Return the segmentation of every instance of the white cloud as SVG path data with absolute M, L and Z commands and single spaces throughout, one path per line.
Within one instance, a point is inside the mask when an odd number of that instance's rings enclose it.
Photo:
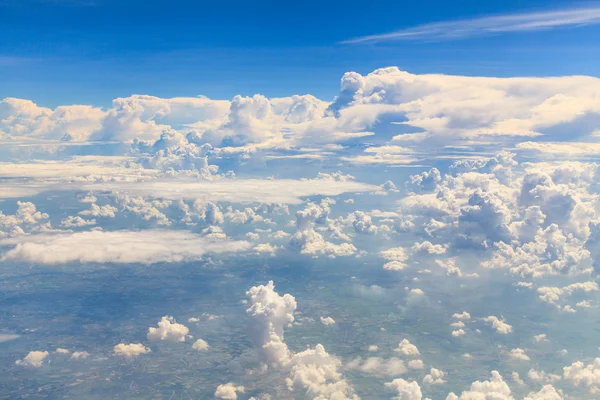
M 517 360 L 529 361 L 530 357 L 526 354 L 524 350 L 520 348 L 517 348 L 510 350 L 509 355 L 510 358 Z
M 536 392 L 532 392 L 527 395 L 523 400 L 563 400 L 564 398 L 562 391 L 558 391 L 551 385 L 544 385 L 540 391 Z
M 85 359 L 89 357 L 90 355 L 88 352 L 84 351 L 74 351 L 71 356 L 70 359 L 77 360 L 81 359 Z
M 284 327 L 294 322 L 294 312 L 297 306 L 295 299 L 292 295 L 288 294 L 281 296 L 274 290 L 275 287 L 273 282 L 269 281 L 267 285 L 261 285 L 253 287 L 245 293 L 250 301 L 251 306 L 246 310 L 247 314 L 252 317 L 253 325 L 254 341 L 261 350 L 261 354 L 264 362 L 268 365 L 284 365 L 289 362 L 291 355 L 284 341 Z
M 487 323 L 500 334 L 507 334 L 511 332 L 512 332 L 512 326 L 494 316 L 489 316 L 482 319 Z
M 600 393 L 600 358 L 596 358 L 592 363 L 586 365 L 581 361 L 574 362 L 571 366 L 567 366 L 563 368 L 563 375 L 564 379 L 576 387 L 581 387 L 591 394 L 595 394 Z
M 7 260 L 19 259 L 34 263 L 53 264 L 72 262 L 111 263 L 140 263 L 149 264 L 163 262 L 179 262 L 197 260 L 201 259 L 205 254 L 241 251 L 248 249 L 250 244 L 243 241 L 211 240 L 186 231 L 164 230 L 156 230 L 152 229 L 139 231 L 92 231 L 71 233 L 39 234 L 14 238 L 0 239 L 0 245 L 7 246 L 15 246 L 2 255 L 2 259 Z
M 415 345 L 410 343 L 407 339 L 403 339 L 399 344 L 397 348 L 393 350 L 405 356 L 410 356 L 415 357 L 420 355 L 420 353 L 418 349 Z
M 209 346 L 207 342 L 205 340 L 201 339 L 198 339 L 193 343 L 192 348 L 199 351 L 204 351 L 208 350 Z
M 390 382 L 384 383 L 385 387 L 395 391 L 396 395 L 393 399 L 400 400 L 422 400 L 422 393 L 420 387 L 416 381 L 409 382 L 401 378 L 397 378 Z
M 219 385 L 215 391 L 214 396 L 216 399 L 231 400 L 237 400 L 238 398 L 237 393 L 245 393 L 245 386 L 237 385 L 231 382 L 230 382 L 228 383 Z
M 336 323 L 334 319 L 330 317 L 320 317 L 320 320 L 323 325 L 327 326 L 331 326 L 335 324 Z
M 492 400 L 515 400 L 511 395 L 511 390 L 507 383 L 503 379 L 501 375 L 496 371 L 492 371 L 490 381 L 477 381 L 472 383 L 470 390 L 462 392 L 460 396 L 450 393 L 445 400 Z
M 383 268 L 387 270 L 403 270 L 406 266 L 405 260 L 406 262 L 409 258 L 404 249 L 400 247 L 395 247 L 397 248 L 392 248 L 381 251 L 379 253 L 380 258 L 389 261 L 384 264 Z
M 478 18 L 430 23 L 389 33 L 366 36 L 348 40 L 341 42 L 346 44 L 407 40 L 411 41 L 418 40 L 448 40 L 459 39 L 490 34 L 544 30 L 561 27 L 570 26 L 592 25 L 600 23 L 600 7 L 576 7 L 566 9 L 487 16 Z
M 135 343 L 127 344 L 121 343 L 113 347 L 113 351 L 115 355 L 120 355 L 128 359 L 131 359 L 140 355 L 150 353 L 151 351 L 150 349 L 139 343 Z
M 44 361 L 49 355 L 48 351 L 32 351 L 27 354 L 25 358 L 21 360 L 17 360 L 15 363 L 18 365 L 25 365 L 33 367 L 41 367 Z
M 437 385 L 441 384 L 446 383 L 447 374 L 445 372 L 435 368 L 431 368 L 429 374 L 426 375 L 423 379 L 423 384 L 428 385 Z
M 147 338 L 149 341 L 153 341 L 160 342 L 158 341 L 173 342 L 184 342 L 190 330 L 185 326 L 176 322 L 174 318 L 169 316 L 164 316 L 158 323 L 158 328 L 151 327 L 148 329 Z

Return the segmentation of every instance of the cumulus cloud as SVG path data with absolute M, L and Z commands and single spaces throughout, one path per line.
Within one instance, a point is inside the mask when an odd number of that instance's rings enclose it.
M 495 316 L 489 316 L 482 319 L 492 327 L 492 328 L 496 330 L 497 333 L 503 334 L 507 334 L 511 332 L 512 332 L 512 326 L 501 320 Z
M 261 348 L 261 352 L 264 362 L 269 365 L 283 365 L 289 362 L 290 357 L 290 353 L 284 341 L 284 327 L 294 322 L 294 312 L 297 306 L 295 299 L 292 295 L 288 294 L 281 296 L 274 290 L 275 287 L 273 281 L 269 281 L 267 285 L 261 285 L 253 287 L 246 293 L 251 305 L 246 311 L 253 321 L 252 328 L 256 345 Z
M 393 351 L 395 351 L 405 356 L 410 356 L 415 357 L 420 355 L 420 353 L 418 349 L 414 344 L 410 343 L 407 339 L 403 339 L 399 344 L 397 348 Z
M 91 231 L 71 233 L 39 234 L 0 240 L 0 245 L 14 247 L 2 255 L 2 260 L 23 260 L 34 263 L 55 264 L 72 262 L 107 263 L 141 263 L 148 264 L 164 262 L 179 262 L 199 260 L 206 254 L 242 251 L 249 248 L 249 243 L 242 241 L 214 240 L 205 238 L 187 231 L 165 230 L 155 230 L 151 229 L 139 231 Z
M 477 399 L 510 400 L 515 400 L 511 395 L 511 390 L 507 383 L 504 381 L 502 376 L 496 371 L 492 371 L 490 380 L 486 381 L 479 381 L 473 382 L 469 390 L 462 392 L 460 396 L 450 393 L 445 400 L 473 400 Z
M 142 354 L 146 354 L 151 352 L 151 350 L 145 346 L 139 343 L 135 343 L 127 344 L 121 343 L 114 346 L 113 351 L 115 355 L 119 355 L 124 357 L 128 359 L 131 359 L 138 356 Z
M 379 257 L 389 262 L 384 264 L 383 268 L 387 270 L 403 270 L 406 266 L 406 262 L 409 258 L 405 250 L 401 247 L 397 247 L 379 251 Z
M 240 385 L 236 385 L 230 381 L 229 383 L 219 385 L 215 391 L 214 396 L 216 399 L 231 400 L 238 400 L 238 393 L 245 393 L 245 387 Z
M 423 379 L 423 384 L 428 385 L 437 385 L 441 384 L 446 383 L 446 379 L 447 375 L 445 372 L 435 368 L 431 368 L 429 374 L 426 375 Z
M 569 366 L 563 367 L 563 375 L 564 379 L 576 387 L 584 388 L 588 393 L 593 394 L 600 393 L 600 358 L 596 358 L 592 363 L 586 365 L 584 362 L 580 361 L 575 362 Z
M 407 381 L 401 378 L 397 378 L 390 382 L 387 382 L 384 384 L 386 388 L 390 389 L 396 392 L 394 399 L 399 400 L 422 400 L 422 394 L 421 389 L 418 383 L 414 381 Z
M 158 328 L 151 327 L 148 329 L 147 338 L 149 341 L 153 341 L 160 342 L 158 341 L 173 342 L 184 342 L 190 330 L 185 326 L 176 322 L 174 318 L 169 316 L 164 316 L 158 323 Z
M 529 361 L 530 357 L 526 354 L 524 350 L 520 348 L 516 348 L 509 351 L 509 357 L 516 360 Z
M 48 351 L 32 351 L 27 354 L 25 358 L 21 360 L 17 360 L 15 363 L 18 365 L 24 365 L 38 368 L 42 366 L 44 361 L 49 355 Z

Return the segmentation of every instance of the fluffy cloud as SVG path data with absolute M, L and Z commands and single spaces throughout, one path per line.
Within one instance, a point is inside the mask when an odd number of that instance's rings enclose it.
M 564 379 L 573 385 L 584 389 L 591 394 L 595 394 L 600 393 L 600 358 L 596 358 L 593 362 L 587 365 L 580 361 L 575 362 L 569 366 L 563 367 L 563 375 Z
M 387 270 L 403 270 L 406 266 L 405 262 L 409 258 L 404 249 L 399 247 L 384 250 L 379 252 L 379 257 L 389 262 L 384 264 L 383 268 Z
M 414 344 L 410 343 L 407 339 L 403 339 L 399 344 L 397 348 L 394 351 L 398 352 L 403 355 L 406 356 L 410 356 L 415 357 L 420 355 L 420 353 L 418 349 Z
M 201 259 L 205 254 L 241 251 L 249 249 L 249 243 L 241 241 L 215 240 L 204 238 L 186 231 L 164 230 L 143 230 L 141 231 L 92 231 L 71 233 L 39 234 L 22 237 L 10 238 L 0 240 L 0 245 L 14 246 L 2 256 L 2 260 L 23 260 L 34 263 L 53 264 L 72 262 L 111 263 L 140 263 L 149 264 L 163 262 L 179 262 L 197 260 Z
M 139 343 L 135 343 L 127 344 L 121 343 L 114 346 L 113 351 L 115 355 L 119 355 L 124 357 L 128 359 L 131 359 L 140 355 L 150 353 L 151 351 L 150 349 Z
M 490 380 L 486 381 L 477 381 L 472 383 L 470 390 L 462 392 L 460 396 L 450 393 L 445 400 L 515 400 L 511 395 L 511 390 L 507 383 L 503 379 L 501 375 L 496 371 L 492 371 Z
M 515 349 L 510 350 L 509 355 L 510 358 L 518 360 L 529 361 L 530 359 L 523 349 L 519 348 L 515 348 Z
M 33 367 L 41 367 L 44 361 L 49 355 L 48 351 L 32 351 L 27 354 L 25 358 L 21 360 L 17 360 L 15 363 L 18 365 L 25 365 Z
M 497 333 L 503 334 L 507 334 L 511 332 L 512 332 L 512 326 L 494 316 L 489 316 L 482 319 L 492 327 L 492 328 L 496 330 Z
M 149 341 L 184 342 L 190 330 L 185 326 L 176 322 L 174 318 L 169 316 L 164 316 L 158 323 L 158 328 L 151 327 L 148 329 L 147 338 Z
M 209 346 L 207 342 L 205 340 L 201 339 L 198 339 L 193 343 L 192 348 L 199 351 L 204 351 L 208 350 Z
M 435 368 L 431 368 L 429 374 L 426 375 L 423 379 L 423 384 L 430 385 L 438 384 L 442 384 L 446 382 L 446 379 L 447 375 L 445 372 Z
M 422 400 L 422 393 L 420 387 L 418 383 L 414 381 L 410 382 L 405 380 L 401 378 L 397 378 L 390 382 L 384 383 L 385 387 L 395 391 L 396 395 L 393 399 L 400 400 Z
M 236 385 L 230 381 L 229 383 L 223 384 L 218 386 L 214 394 L 215 399 L 232 400 L 237 400 L 238 398 L 237 393 L 245 393 L 245 387 L 240 385 Z
M 251 317 L 253 321 L 252 325 L 255 342 L 261 350 L 263 361 L 268 365 L 283 365 L 289 362 L 290 357 L 290 353 L 284 341 L 284 327 L 294 322 L 294 312 L 297 306 L 295 298 L 289 294 L 281 296 L 274 290 L 274 283 L 270 280 L 267 285 L 256 286 L 247 291 L 246 294 L 250 301 L 251 306 L 246 311 Z

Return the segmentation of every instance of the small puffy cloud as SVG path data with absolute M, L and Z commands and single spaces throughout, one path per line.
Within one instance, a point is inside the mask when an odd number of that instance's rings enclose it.
M 61 226 L 67 228 L 76 228 L 88 226 L 97 224 L 95 219 L 86 220 L 78 216 L 70 216 L 61 221 Z
M 523 400 L 563 400 L 564 398 L 562 391 L 559 391 L 551 385 L 544 385 L 540 391 L 536 392 L 532 392 L 527 395 Z
M 529 361 L 530 357 L 526 354 L 524 350 L 520 348 L 516 348 L 509 351 L 509 357 L 516 360 Z
M 49 355 L 48 351 L 31 351 L 26 355 L 24 359 L 14 362 L 18 365 L 22 365 L 29 366 L 37 368 L 42 366 L 44 361 Z
M 406 266 L 405 261 L 408 261 L 408 256 L 403 248 L 399 247 L 384 250 L 379 252 L 379 257 L 389 262 L 384 264 L 384 269 L 389 270 L 403 270 Z
M 533 381 L 540 383 L 551 383 L 560 380 L 561 378 L 559 375 L 548 373 L 542 370 L 539 371 L 532 368 L 528 371 L 528 378 L 532 380 Z
M 538 342 L 543 342 L 548 340 L 546 334 L 539 334 L 534 336 L 534 341 L 540 343 Z
M 446 380 L 447 374 L 444 372 L 440 370 L 435 368 L 431 368 L 429 374 L 426 375 L 423 379 L 423 384 L 428 385 L 433 385 L 442 384 L 446 382 Z
M 193 343 L 192 348 L 199 351 L 204 351 L 208 350 L 209 346 L 207 342 L 205 340 L 201 339 L 198 339 Z
M 70 233 L 38 234 L 14 238 L 0 239 L 0 245 L 14 247 L 2 255 L 3 260 L 23 260 L 36 263 L 51 264 L 74 262 L 107 263 L 140 263 L 149 264 L 163 262 L 179 262 L 199 260 L 206 254 L 246 250 L 249 246 L 249 242 L 241 241 L 213 240 L 185 231 L 149 229 L 140 231 L 91 231 Z
M 401 378 L 397 378 L 390 382 L 387 382 L 384 384 L 386 388 L 390 389 L 396 392 L 396 396 L 392 399 L 401 400 L 422 400 L 422 394 L 421 389 L 418 383 L 414 381 L 410 382 L 405 380 Z
M 151 327 L 148 329 L 147 338 L 148 340 L 157 342 L 161 341 L 170 342 L 184 342 L 190 330 L 185 326 L 176 322 L 174 318 L 169 316 L 163 316 L 158 323 L 158 328 Z
M 453 337 L 459 337 L 464 335 L 467 333 L 462 329 L 456 329 L 458 330 L 453 330 L 451 334 L 452 334 Z
M 289 390 L 304 397 L 314 399 L 337 399 L 358 400 L 358 397 L 349 383 L 342 375 L 338 369 L 341 365 L 341 361 L 337 358 L 329 354 L 321 344 L 317 344 L 314 349 L 308 349 L 302 352 L 294 354 L 290 361 L 291 370 L 286 381 Z
M 515 400 L 511 395 L 511 390 L 507 383 L 504 381 L 502 376 L 496 371 L 492 371 L 490 380 L 486 381 L 477 381 L 472 383 L 470 390 L 462 392 L 460 396 L 450 393 L 445 400 L 493 400 Z
M 214 396 L 216 399 L 231 400 L 237 400 L 238 398 L 237 393 L 245 393 L 245 387 L 240 385 L 236 385 L 230 381 L 229 383 L 219 385 L 215 391 Z
M 131 359 L 140 355 L 150 353 L 151 351 L 150 349 L 139 343 L 135 343 L 127 344 L 122 343 L 114 346 L 113 351 L 115 355 L 119 355 L 124 357 L 128 359 Z
M 397 348 L 393 350 L 405 356 L 411 356 L 415 357 L 420 355 L 420 353 L 418 349 L 414 344 L 410 343 L 407 339 L 403 339 L 399 344 Z
M 76 360 L 81 359 L 85 359 L 89 357 L 90 355 L 88 352 L 84 351 L 76 351 L 74 352 L 73 352 L 70 358 L 71 359 Z
M 331 326 L 335 324 L 336 323 L 334 319 L 330 317 L 320 317 L 320 320 L 323 325 L 327 326 Z
M 492 327 L 492 328 L 496 330 L 497 333 L 503 334 L 507 334 L 511 332 L 512 332 L 512 326 L 494 316 L 489 316 L 482 319 Z
M 464 311 L 461 313 L 456 313 L 452 315 L 452 317 L 461 321 L 468 320 L 472 317 L 471 316 L 468 312 Z
M 409 368 L 415 370 L 419 370 L 424 369 L 424 363 L 422 360 L 418 359 L 416 360 L 409 360 L 407 364 Z
M 418 253 L 433 254 L 438 255 L 445 254 L 447 250 L 443 245 L 435 245 L 428 241 L 423 242 L 419 243 L 418 242 L 413 245 L 411 249 L 413 253 Z

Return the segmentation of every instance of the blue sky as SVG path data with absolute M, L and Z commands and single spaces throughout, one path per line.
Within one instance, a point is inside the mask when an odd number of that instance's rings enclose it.
M 149 1 L 77 0 L 0 0 L 0 32 L 4 39 L 0 44 L 0 96 L 28 98 L 47 106 L 75 103 L 109 105 L 113 98 L 138 93 L 151 94 L 163 97 L 206 95 L 212 98 L 228 99 L 236 94 L 251 95 L 259 92 L 270 97 L 309 93 L 324 99 L 331 99 L 338 89 L 339 78 L 346 70 L 366 73 L 383 66 L 394 65 L 414 73 L 437 73 L 496 76 L 541 75 L 598 75 L 599 26 L 572 24 L 551 29 L 478 35 L 452 40 L 435 38 L 350 44 L 339 43 L 360 36 L 383 34 L 431 23 L 574 8 L 572 2 L 558 1 L 447 2 L 441 1 L 410 2 L 306 1 L 300 3 L 246 2 Z M 597 3 L 579 3 L 576 7 L 598 7 Z

